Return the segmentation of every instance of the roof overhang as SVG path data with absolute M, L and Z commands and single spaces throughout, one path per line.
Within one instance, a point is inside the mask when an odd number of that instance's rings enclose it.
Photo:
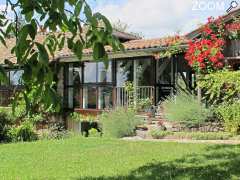
M 121 51 L 108 53 L 108 55 L 109 59 L 124 59 L 138 57 L 152 57 L 157 53 L 161 52 L 165 50 L 167 50 L 168 47 L 166 45 L 165 47 L 161 47 L 142 49 L 131 50 L 125 51 Z M 62 56 L 58 58 L 59 62 L 75 62 L 79 61 L 76 57 L 75 55 L 70 55 L 66 56 Z M 83 57 L 81 61 L 93 61 L 93 59 L 92 54 L 86 54 L 88 55 L 83 55 Z M 183 49 L 184 50 L 189 46 L 186 44 L 184 44 L 179 47 Z

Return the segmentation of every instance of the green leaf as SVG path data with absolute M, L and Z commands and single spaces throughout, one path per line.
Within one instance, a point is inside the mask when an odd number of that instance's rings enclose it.
M 85 4 L 84 11 L 85 17 L 86 15 L 87 20 L 91 22 L 92 16 L 92 12 L 89 6 L 90 5 Z
M 43 64 L 47 64 L 49 60 L 49 56 L 47 51 L 45 47 L 41 44 L 36 42 L 37 43 L 35 43 L 39 52 L 39 56 L 38 57 L 39 61 L 43 63 Z
M 0 65 L 0 81 L 4 83 L 5 84 L 9 83 L 8 82 L 8 78 L 4 68 Z
M 73 50 L 75 54 L 78 58 L 80 61 L 82 58 L 82 56 L 83 46 L 80 40 L 78 40 L 74 45 Z
M 35 37 L 37 33 L 37 25 L 35 21 L 33 20 L 32 19 L 31 24 L 28 25 L 28 29 L 30 37 L 33 39 L 35 39 Z
M 110 33 L 114 32 L 113 31 L 113 30 L 112 26 L 110 22 L 105 16 L 100 13 L 96 13 L 94 16 L 98 18 L 100 20 L 102 20 L 105 26 L 107 31 Z
M 93 50 L 93 54 L 94 60 L 104 60 L 102 59 L 106 58 L 106 52 L 103 44 L 102 43 L 98 43 L 98 42 L 94 44 Z
M 83 5 L 83 1 L 80 0 L 80 2 L 79 0 L 75 8 L 74 13 L 75 16 L 79 16 Z
M 25 18 L 27 22 L 30 22 L 31 21 L 34 14 L 34 11 L 29 11 L 29 12 L 25 14 Z
M 64 46 L 65 40 L 65 36 L 63 36 L 59 44 L 59 50 L 62 50 Z
M 69 49 L 73 49 L 74 44 L 73 43 L 73 38 L 68 38 L 67 41 L 68 47 Z

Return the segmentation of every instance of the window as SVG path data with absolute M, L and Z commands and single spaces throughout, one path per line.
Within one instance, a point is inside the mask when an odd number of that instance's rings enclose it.
M 102 109 L 109 109 L 113 107 L 113 102 L 112 95 L 113 97 L 112 91 L 113 91 L 112 87 L 100 87 L 99 90 L 99 108 Z
M 133 61 L 129 61 L 126 60 L 122 61 L 117 61 L 117 87 L 122 87 L 126 81 L 133 81 Z
M 18 70 L 14 71 L 10 71 L 10 75 L 9 73 L 10 77 L 10 85 L 21 85 L 22 76 L 24 71 L 22 70 Z
M 102 62 L 98 62 L 100 63 L 85 63 L 84 70 L 84 83 L 101 83 L 112 82 L 112 65 L 110 61 L 109 64 L 108 69 L 106 69 L 106 67 L 104 63 Z
M 69 63 L 67 67 L 67 71 L 65 73 L 66 80 L 65 85 L 66 89 L 65 93 L 67 105 L 68 108 L 76 108 L 93 109 L 97 109 L 112 108 L 113 104 L 112 95 L 112 71 L 112 64 L 110 61 L 107 70 L 104 62 L 85 62 L 83 67 L 79 64 Z
M 6 72 L 8 78 L 9 85 L 14 86 L 17 86 L 22 84 L 22 76 L 24 72 L 23 70 L 10 70 Z M 8 85 L 8 84 L 6 84 L 2 82 L 1 81 L 1 85 Z
M 109 61 L 108 68 L 107 70 L 106 67 L 104 63 L 103 62 L 99 62 L 101 63 L 98 63 L 97 72 L 98 70 L 98 81 L 99 83 L 106 82 L 112 82 L 112 63 L 110 62 Z
M 80 67 L 74 67 L 73 72 L 73 77 L 74 85 L 81 84 L 82 82 L 82 68 Z
M 155 78 L 154 77 L 154 67 L 152 61 L 149 59 L 145 59 L 141 60 L 137 60 L 136 63 L 136 72 L 137 86 L 152 86 L 154 83 Z
M 95 87 L 89 86 L 91 87 L 85 87 L 83 90 L 83 108 L 88 109 L 97 109 L 97 88 Z
M 96 65 L 98 64 L 94 63 L 84 63 L 84 83 L 96 83 L 97 79 L 97 70 L 96 72 L 97 68 L 96 70 L 97 66 Z

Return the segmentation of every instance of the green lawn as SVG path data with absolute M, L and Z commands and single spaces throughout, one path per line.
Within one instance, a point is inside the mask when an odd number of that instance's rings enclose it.
M 240 179 L 240 146 L 234 145 L 216 145 L 194 144 L 165 143 L 149 142 L 129 142 L 118 140 L 96 139 L 92 138 L 86 139 L 77 137 L 71 139 L 55 141 L 42 141 L 31 143 L 27 143 L 0 145 L 0 179 L 85 179 L 101 179 L 105 180 L 120 179 L 127 179 L 131 180 L 138 179 L 185 179 L 200 180 L 204 179 L 208 180 L 213 179 Z

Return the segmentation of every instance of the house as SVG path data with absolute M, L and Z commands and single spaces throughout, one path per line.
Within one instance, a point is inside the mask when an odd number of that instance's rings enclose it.
M 183 82 L 186 89 L 192 91 L 195 87 L 195 76 L 193 71 L 184 58 L 184 51 L 187 47 L 187 42 L 189 39 L 198 38 L 201 31 L 201 27 L 183 37 L 168 37 L 156 39 L 141 39 L 130 34 L 116 31 L 114 34 L 122 42 L 125 47 L 125 52 L 112 52 L 111 48 L 106 48 L 110 59 L 108 69 L 106 69 L 103 62 L 93 62 L 90 49 L 84 50 L 84 55 L 81 62 L 73 55 L 71 51 L 65 48 L 57 54 L 51 64 L 57 64 L 59 68 L 58 75 L 57 89 L 63 100 L 63 106 L 66 110 L 79 112 L 87 114 L 97 114 L 104 109 L 111 109 L 117 106 L 124 106 L 128 104 L 128 96 L 124 86 L 125 82 L 129 81 L 133 82 L 138 99 L 150 99 L 155 105 L 169 95 L 174 92 L 179 85 Z M 8 71 L 10 86 L 6 86 L 2 85 L 0 89 L 0 102 L 3 106 L 9 104 L 13 91 L 21 88 L 19 81 L 23 70 L 10 69 L 6 68 Z M 162 57 L 158 54 L 167 50 L 170 43 L 174 43 L 181 40 L 179 47 L 183 50 L 176 55 L 171 57 Z M 239 51 L 239 45 L 230 51 L 229 50 L 226 58 L 226 62 L 230 63 L 235 69 L 239 69 L 240 59 L 234 52 L 237 48 Z M 15 61 L 8 49 L 1 46 L 1 52 L 0 57 L 2 65 L 5 58 L 10 58 L 15 64 Z M 222 17 L 226 23 L 233 21 L 233 16 L 240 16 L 240 8 Z M 7 43 L 10 48 L 14 42 L 14 39 L 10 39 Z M 38 35 L 39 41 L 44 38 L 44 34 Z

